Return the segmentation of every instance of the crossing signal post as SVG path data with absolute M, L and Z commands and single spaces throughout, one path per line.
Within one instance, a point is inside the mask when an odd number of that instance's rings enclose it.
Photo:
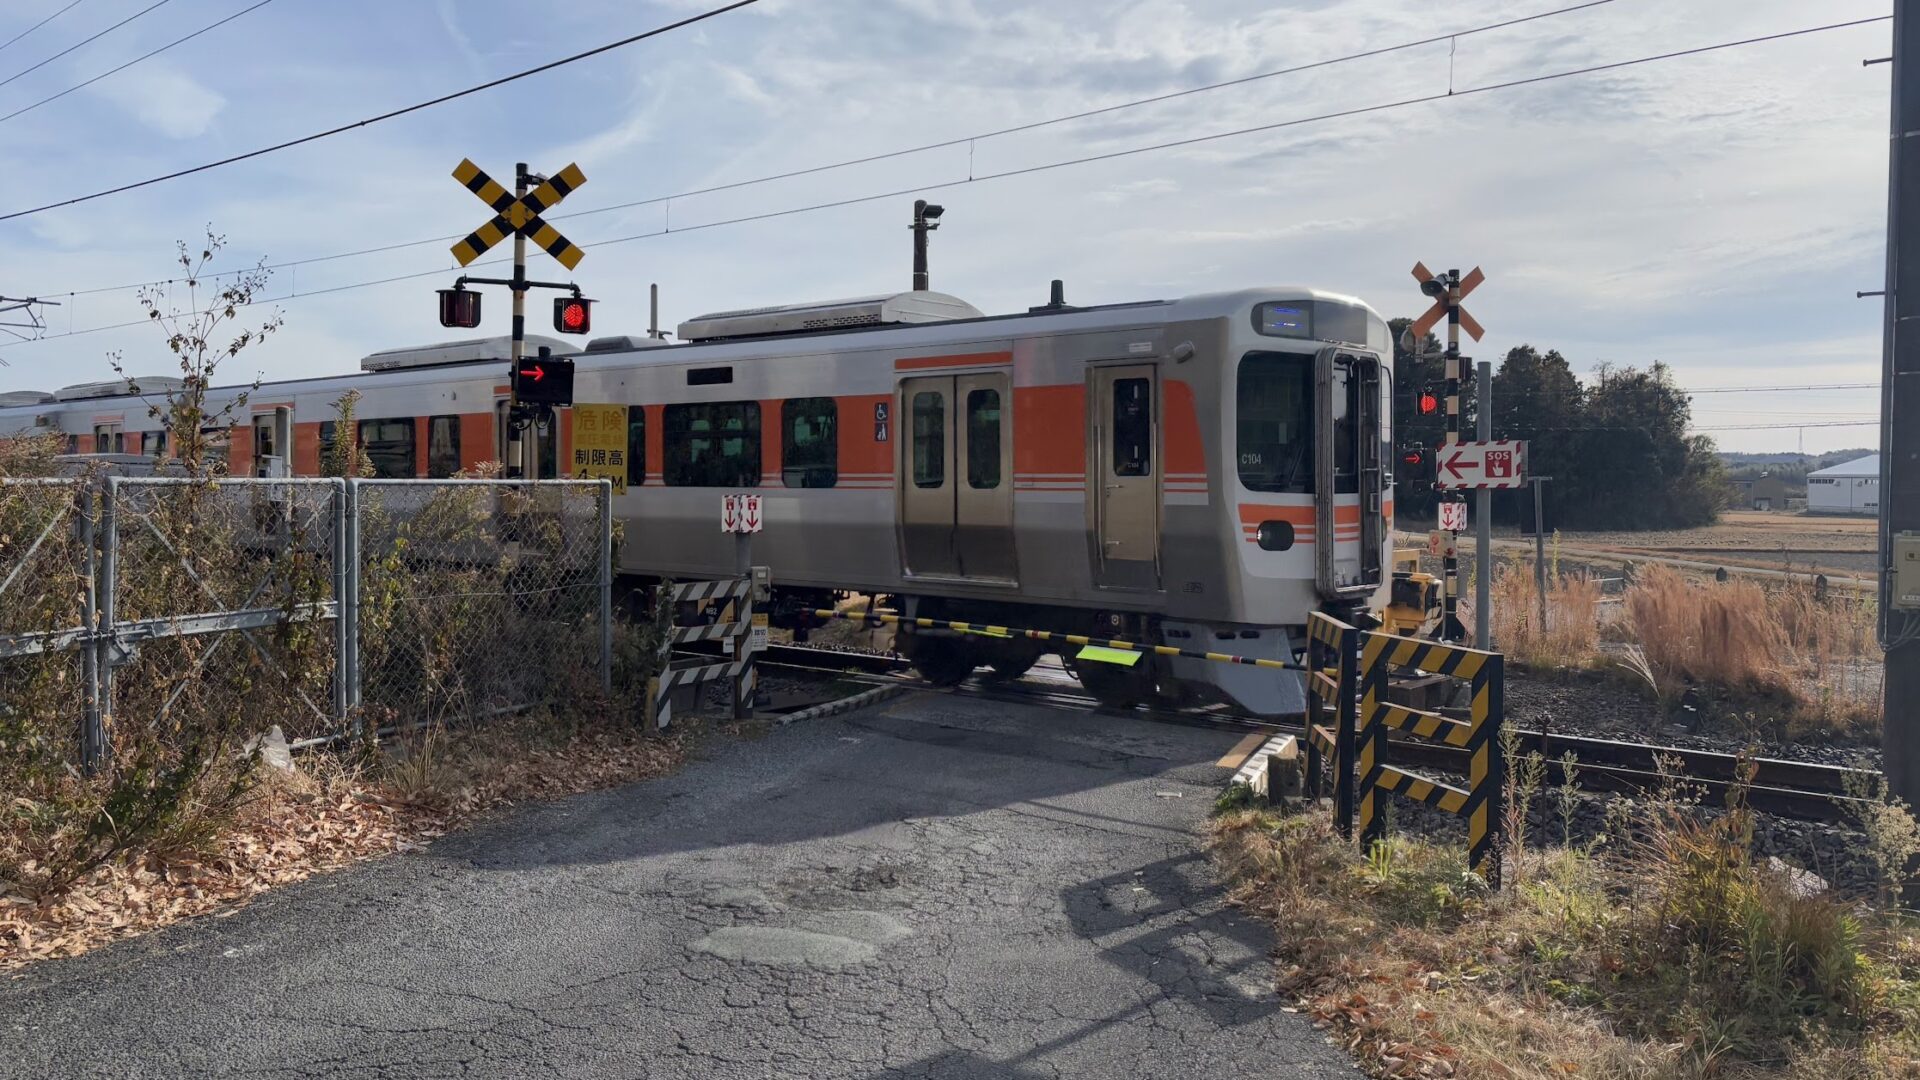
M 531 173 L 524 162 L 516 165 L 515 186 L 512 194 L 472 162 L 464 159 L 453 171 L 454 178 L 494 211 L 494 216 L 452 247 L 453 255 L 463 268 L 509 235 L 513 236 L 513 275 L 505 279 L 459 276 L 452 288 L 439 290 L 441 322 L 443 326 L 471 328 L 480 324 L 480 295 L 467 289 L 469 285 L 497 285 L 509 288 L 513 296 L 506 474 L 511 478 L 526 475 L 520 433 L 535 420 L 535 411 L 571 405 L 572 363 L 543 354 L 529 363 L 525 353 L 525 294 L 533 288 L 564 290 L 572 295 L 555 301 L 554 328 L 562 333 L 589 333 L 592 301 L 584 298 L 577 284 L 531 281 L 526 276 L 526 248 L 529 238 L 569 270 L 576 268 L 585 253 L 540 217 L 587 180 L 576 163 L 547 178 Z
M 1460 396 L 1463 366 L 1466 360 L 1459 352 L 1459 333 L 1463 328 L 1478 342 L 1485 331 L 1461 305 L 1462 301 L 1486 279 L 1477 267 L 1463 278 L 1457 269 L 1436 276 L 1418 261 L 1412 271 L 1423 293 L 1434 301 L 1428 310 L 1407 329 L 1406 333 L 1414 348 L 1444 318 L 1447 323 L 1444 383 L 1446 418 L 1445 446 L 1449 447 L 1460 441 Z M 1466 635 L 1456 613 L 1459 588 L 1458 562 L 1450 544 L 1443 571 L 1445 585 L 1444 616 L 1438 634 L 1442 640 L 1462 640 Z M 1448 493 L 1442 501 L 1464 501 L 1460 494 Z M 1423 413 L 1428 392 L 1423 391 L 1421 404 Z

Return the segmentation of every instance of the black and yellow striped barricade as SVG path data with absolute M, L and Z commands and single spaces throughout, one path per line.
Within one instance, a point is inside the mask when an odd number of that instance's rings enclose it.
M 1359 630 L 1322 612 L 1310 612 L 1307 630 L 1308 672 L 1305 679 L 1308 701 L 1304 740 L 1307 748 L 1306 791 L 1309 798 L 1317 801 L 1323 794 L 1323 773 L 1329 761 L 1333 771 L 1334 821 L 1342 836 L 1352 838 L 1355 801 L 1355 758 L 1357 673 Z
M 1361 634 L 1359 669 L 1360 691 L 1357 748 L 1359 778 L 1358 813 L 1362 843 L 1370 844 L 1385 836 L 1384 798 L 1395 793 L 1464 818 L 1468 823 L 1469 865 L 1495 888 L 1500 883 L 1499 832 L 1504 813 L 1506 770 L 1500 738 L 1503 715 L 1503 656 L 1498 653 L 1375 632 Z M 1460 721 L 1437 713 L 1394 704 L 1387 700 L 1388 680 L 1393 669 L 1413 669 L 1469 681 L 1471 688 L 1470 720 Z M 1469 754 L 1469 786 L 1466 791 L 1391 765 L 1389 728 L 1466 750 Z

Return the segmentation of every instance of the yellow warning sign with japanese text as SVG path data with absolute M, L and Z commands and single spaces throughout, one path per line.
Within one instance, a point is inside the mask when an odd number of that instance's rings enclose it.
M 572 464 L 570 475 L 576 479 L 590 480 L 603 478 L 611 480 L 614 495 L 625 495 L 627 488 L 627 406 L 611 404 L 589 404 L 575 403 L 572 408 L 573 418 Z

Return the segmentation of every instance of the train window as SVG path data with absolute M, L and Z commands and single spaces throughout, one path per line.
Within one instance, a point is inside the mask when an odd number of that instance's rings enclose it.
M 822 488 L 835 486 L 837 479 L 837 405 L 832 397 L 813 397 L 786 400 L 782 405 L 783 447 L 782 459 L 783 483 L 790 488 Z
M 761 473 L 760 407 L 756 401 L 669 405 L 664 408 L 664 478 L 667 485 L 703 487 L 757 487 Z
M 145 455 L 155 457 L 165 456 L 167 443 L 167 434 L 165 430 L 141 433 L 141 452 Z
M 433 478 L 451 478 L 461 467 L 459 417 L 450 415 L 430 417 L 428 439 L 428 477 Z
M 967 466 L 969 487 L 977 489 L 996 489 L 1001 481 L 1001 438 L 1002 416 L 1000 393 L 995 389 L 975 389 L 968 392 L 966 413 L 968 458 Z
M 1238 474 L 1243 485 L 1252 491 L 1308 493 L 1313 489 L 1314 461 L 1312 446 L 1312 356 L 1271 352 L 1249 352 L 1239 363 L 1236 392 L 1236 453 Z
M 124 449 L 124 433 L 121 425 L 96 425 L 94 429 L 94 453 L 121 453 Z
M 1116 379 L 1113 384 L 1112 455 L 1114 473 L 1118 476 L 1142 477 L 1152 473 L 1152 446 L 1153 436 L 1151 382 L 1148 378 Z
M 912 404 L 912 426 L 913 478 L 917 488 L 939 488 L 945 484 L 946 449 L 944 428 L 945 412 L 944 394 L 932 391 L 924 391 L 915 393 Z
M 645 407 L 635 405 L 628 408 L 626 481 L 629 487 L 641 485 L 645 481 L 646 465 Z
M 373 468 L 373 477 L 407 479 L 416 477 L 416 428 L 412 418 L 361 420 L 358 425 L 358 440 Z

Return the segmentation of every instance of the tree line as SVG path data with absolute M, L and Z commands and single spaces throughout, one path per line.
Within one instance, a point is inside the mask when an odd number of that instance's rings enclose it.
M 1581 380 L 1558 350 L 1539 351 L 1530 344 L 1512 348 L 1494 369 L 1493 388 L 1493 437 L 1528 441 L 1528 473 L 1552 477 L 1542 494 L 1548 529 L 1640 529 L 1685 528 L 1712 523 L 1729 500 L 1728 476 L 1711 437 L 1688 434 L 1691 400 L 1674 382 L 1669 367 L 1657 362 L 1645 368 L 1597 365 L 1588 381 Z M 1438 340 L 1430 333 L 1417 355 L 1402 348 L 1400 338 L 1411 319 L 1393 319 L 1397 449 L 1442 446 L 1446 429 L 1444 362 Z M 1409 476 L 1403 465 L 1396 476 L 1397 517 L 1414 530 L 1433 520 L 1436 498 L 1431 475 Z M 1530 528 L 1534 517 L 1531 491 L 1495 492 L 1493 503 L 1496 522 Z M 1474 438 L 1476 394 L 1469 380 L 1461 390 L 1462 438 Z M 1440 397 L 1440 408 L 1423 416 L 1417 404 L 1427 390 Z

